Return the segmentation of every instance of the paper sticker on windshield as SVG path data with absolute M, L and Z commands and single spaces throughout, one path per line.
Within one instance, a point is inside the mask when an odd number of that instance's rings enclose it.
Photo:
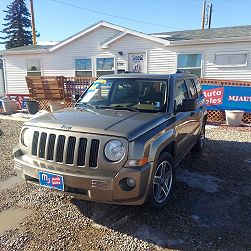
M 82 100 L 80 101 L 85 103 L 88 102 L 89 102 L 94 95 L 99 91 L 99 89 L 91 90 L 90 92 L 90 88 L 84 96 Z
M 97 83 L 100 84 L 106 84 L 107 81 L 105 80 L 97 80 L 93 83 L 95 84 Z
M 92 92 L 96 90 L 98 89 L 96 88 L 100 85 L 99 84 L 95 84 L 95 83 L 86 91 L 88 92 Z

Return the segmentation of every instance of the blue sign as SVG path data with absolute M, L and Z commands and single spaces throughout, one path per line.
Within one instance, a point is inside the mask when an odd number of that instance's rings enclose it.
M 247 112 L 251 112 L 251 87 L 233 86 L 229 86 L 207 85 L 203 85 L 203 82 L 202 84 L 202 88 L 207 104 L 208 111 L 209 110 L 242 110 Z
M 64 191 L 64 185 L 63 176 L 55 174 L 53 174 L 45 172 L 40 171 L 38 172 L 39 176 L 39 179 L 40 185 L 49 188 L 51 188 Z

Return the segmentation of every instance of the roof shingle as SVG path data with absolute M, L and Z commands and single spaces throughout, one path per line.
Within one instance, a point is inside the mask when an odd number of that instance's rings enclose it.
M 176 31 L 172 32 L 153 33 L 150 35 L 158 36 L 164 39 L 171 41 L 189 40 L 198 39 L 206 39 L 223 38 L 242 37 L 247 36 L 251 36 L 251 25 L 248 25 L 244 26 L 227 27 L 219 28 L 214 28 L 202 30 L 201 29 L 195 30 Z

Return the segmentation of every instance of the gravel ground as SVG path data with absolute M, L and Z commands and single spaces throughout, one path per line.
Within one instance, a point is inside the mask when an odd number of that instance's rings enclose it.
M 14 146 L 18 143 L 18 139 L 21 128 L 23 123 L 14 121 L 2 120 L 0 118 L 0 132 L 1 130 L 3 135 L 1 137 L 1 131 L 0 134 L 0 181 L 6 179 L 11 176 L 15 175 L 14 171 L 13 170 L 13 158 L 11 154 Z
M 251 250 L 251 171 L 251 130 L 239 131 L 238 129 L 228 128 L 223 130 L 216 127 L 207 128 L 207 144 L 202 154 L 189 154 L 180 165 L 178 169 L 178 181 L 176 185 L 174 195 L 165 209 L 158 212 L 152 212 L 142 207 L 110 205 L 76 200 L 58 192 L 23 184 L 17 184 L 7 189 L 0 189 L 0 227 L 1 225 L 1 213 L 7 212 L 11 209 L 26 210 L 27 216 L 10 229 L 0 234 L 0 250 L 118 250 L 234 250 Z M 0 181 L 8 180 L 13 176 L 12 149 L 18 140 L 18 136 L 22 123 L 2 121 L 0 119 L 0 127 L 4 133 L 0 138 Z

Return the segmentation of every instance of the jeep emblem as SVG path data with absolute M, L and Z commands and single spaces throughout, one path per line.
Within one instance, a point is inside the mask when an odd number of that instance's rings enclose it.
M 71 130 L 72 128 L 72 126 L 68 125 L 61 125 L 61 129 L 66 130 Z

